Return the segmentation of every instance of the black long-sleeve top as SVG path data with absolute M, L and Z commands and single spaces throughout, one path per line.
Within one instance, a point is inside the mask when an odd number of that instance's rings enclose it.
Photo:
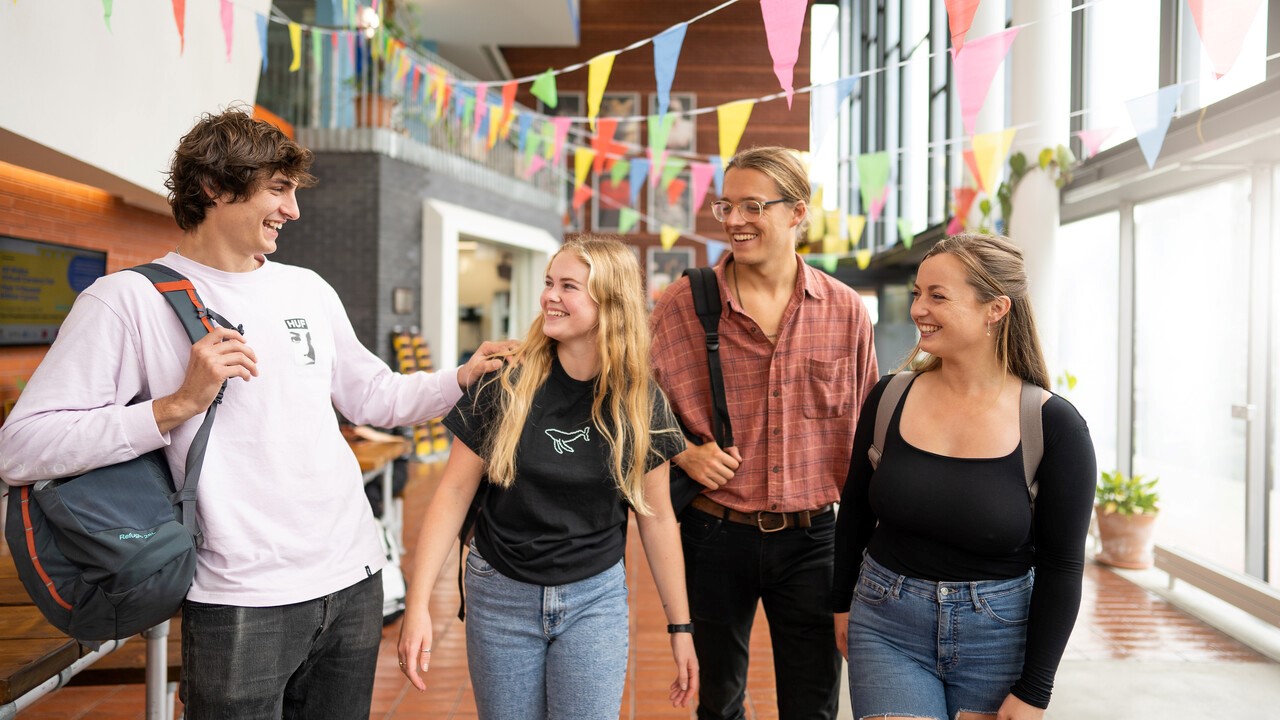
M 892 414 L 879 467 L 874 472 L 867 454 L 873 439 L 876 409 L 889 377 L 883 378 L 872 390 L 864 403 L 854 440 L 852 461 L 836 526 L 833 611 L 849 611 L 864 549 L 882 566 L 905 576 L 939 582 L 1010 579 L 1036 568 L 1022 674 L 1010 691 L 1032 706 L 1047 708 L 1055 675 L 1079 610 L 1085 545 L 1096 483 L 1096 459 L 1086 423 L 1070 403 L 1055 394 L 1042 407 L 1045 452 L 1035 475 L 1039 485 L 1033 520 L 1023 471 L 1021 443 L 1009 456 L 987 459 L 950 458 L 921 450 L 902 440 L 898 425 L 909 387 Z

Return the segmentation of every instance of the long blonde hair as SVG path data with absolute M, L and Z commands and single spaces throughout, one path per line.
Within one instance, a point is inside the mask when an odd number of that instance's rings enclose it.
M 640 270 L 632 249 L 615 239 L 586 235 L 566 242 L 556 255 L 567 253 L 582 261 L 589 269 L 587 291 L 598 307 L 597 344 L 602 369 L 596 379 L 591 414 L 593 423 L 605 439 L 615 484 L 638 514 L 651 514 L 643 492 L 643 479 L 651 447 L 652 402 L 665 402 L 661 394 L 651 394 L 649 361 L 650 343 Z M 549 377 L 557 344 L 543 332 L 544 318 L 539 314 L 518 350 L 520 363 L 506 367 L 493 382 L 499 383 L 498 422 L 486 451 L 488 480 L 504 488 L 514 484 L 518 446 L 535 394 Z
M 934 245 L 926 255 L 925 260 L 938 254 L 949 254 L 960 260 L 967 270 L 967 283 L 975 290 L 979 303 L 988 303 L 1002 295 L 1010 298 L 1010 310 L 999 323 L 996 344 L 997 359 L 1004 370 L 1044 389 L 1049 389 L 1047 368 L 1042 351 L 1030 302 L 1027 278 L 1022 252 L 1007 237 L 972 233 L 949 236 Z M 922 372 L 938 369 L 943 360 L 923 352 L 917 343 L 900 369 L 909 368 Z

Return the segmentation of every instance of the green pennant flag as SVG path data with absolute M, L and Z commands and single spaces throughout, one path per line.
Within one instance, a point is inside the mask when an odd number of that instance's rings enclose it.
M 666 190 L 670 184 L 684 169 L 687 164 L 687 159 L 675 157 L 668 160 L 665 165 L 662 174 L 660 184 L 661 189 Z
M 111 30 L 111 26 L 110 22 L 113 9 L 113 0 L 103 0 L 104 17 L 104 21 L 109 32 Z
M 618 234 L 626 234 L 632 231 L 638 223 L 639 217 L 639 213 L 635 210 L 628 207 L 620 208 Z
M 525 156 L 525 161 L 526 165 L 531 162 L 532 158 L 543 141 L 543 136 L 531 133 L 530 133 L 526 141 Z
M 318 31 L 311 30 L 312 50 L 314 68 L 318 69 L 322 67 L 322 60 L 323 54 L 322 43 L 323 37 Z
M 617 159 L 614 163 L 610 171 L 610 177 L 612 184 L 616 186 L 624 176 L 629 175 L 630 162 L 625 159 Z
M 861 195 L 863 211 L 868 212 L 873 201 L 881 198 L 889 177 L 890 159 L 887 151 L 860 155 L 857 157 L 858 179 Z
M 472 127 L 473 123 L 473 118 L 476 102 L 474 97 L 470 97 L 465 100 L 464 106 L 463 127 L 468 128 Z
M 906 249 L 911 249 L 914 239 L 914 234 L 911 229 L 911 224 L 909 220 L 904 218 L 899 218 L 897 221 L 899 236 Z
M 558 96 L 554 69 L 549 69 L 536 78 L 530 89 L 532 95 L 542 101 L 545 106 L 549 108 L 556 108 L 558 103 Z
M 655 162 L 665 150 L 668 136 L 673 126 L 675 118 L 674 113 L 668 113 L 663 116 L 652 115 L 648 116 L 648 123 L 649 145 Z

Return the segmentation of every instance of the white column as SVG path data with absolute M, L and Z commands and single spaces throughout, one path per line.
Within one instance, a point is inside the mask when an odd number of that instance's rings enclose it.
M 1012 198 L 1013 210 L 1004 231 L 1022 248 L 1025 258 L 1032 303 L 1051 378 L 1063 369 L 1058 365 L 1059 293 L 1053 270 L 1057 231 L 1060 222 L 1059 193 L 1054 181 L 1055 176 L 1040 170 L 1037 163 L 1041 149 L 1069 144 L 1071 0 L 1017 0 L 1013 5 L 1013 26 L 1025 25 L 1014 42 L 1005 68 L 1012 73 L 1010 96 L 1011 124 L 1019 129 L 1011 152 L 1022 152 L 1033 169 L 1024 176 Z

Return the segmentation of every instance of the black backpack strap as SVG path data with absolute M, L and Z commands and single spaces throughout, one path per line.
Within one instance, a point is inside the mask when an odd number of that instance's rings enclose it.
M 192 343 L 197 342 L 214 328 L 213 320 L 223 327 L 234 327 L 243 334 L 243 328 L 234 325 L 204 305 L 190 280 L 178 272 L 157 262 L 128 268 L 146 277 L 166 299 L 179 318 Z M 203 535 L 196 518 L 196 494 L 208 441 L 218 406 L 222 401 L 227 385 L 224 381 L 193 439 L 187 455 L 184 487 L 170 495 L 170 502 L 181 507 L 181 523 L 192 535 L 198 547 L 202 545 Z
M 1036 474 L 1044 452 L 1044 443 L 1042 417 L 1041 388 L 1024 380 L 1022 385 L 1020 401 L 1020 427 L 1024 473 L 1033 512 L 1038 489 Z
M 877 468 L 881 459 L 887 436 L 887 431 L 893 412 L 915 373 L 911 371 L 902 371 L 893 376 L 885 387 L 877 406 L 874 429 L 873 442 L 868 450 L 868 454 L 873 470 Z
M 717 279 L 713 267 L 698 267 L 684 270 L 684 275 L 689 278 L 695 311 L 703 325 L 706 337 L 706 348 L 713 406 L 712 421 L 714 437 L 721 448 L 731 447 L 734 442 L 719 354 L 719 342 L 718 329 L 722 308 Z

